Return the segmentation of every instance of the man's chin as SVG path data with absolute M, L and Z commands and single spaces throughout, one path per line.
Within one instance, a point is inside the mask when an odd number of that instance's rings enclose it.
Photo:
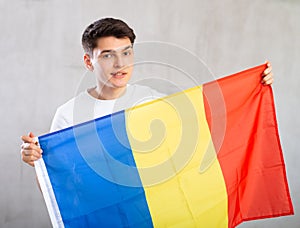
M 115 80 L 117 79 L 113 80 L 111 80 L 110 83 L 113 87 L 118 88 L 122 88 L 127 86 L 128 82 L 128 80 L 120 79 Z
M 128 83 L 127 82 L 124 82 L 120 83 L 111 83 L 112 87 L 117 88 L 121 88 L 119 89 L 123 88 L 126 88 Z

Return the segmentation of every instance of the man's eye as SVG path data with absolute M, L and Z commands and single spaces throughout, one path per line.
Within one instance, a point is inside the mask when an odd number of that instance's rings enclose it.
M 123 52 L 124 57 L 125 56 L 127 56 L 131 55 L 131 51 L 127 51 Z
M 102 55 L 102 58 L 107 59 L 112 58 L 112 54 L 106 54 Z

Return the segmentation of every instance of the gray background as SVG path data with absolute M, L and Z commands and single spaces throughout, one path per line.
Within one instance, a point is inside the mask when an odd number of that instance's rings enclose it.
M 289 184 L 296 215 L 244 223 L 238 227 L 300 227 L 299 170 L 300 158 L 297 146 L 300 134 L 299 114 L 300 109 L 298 100 L 300 83 L 299 77 L 300 47 L 300 0 L 251 0 L 243 1 L 225 0 L 221 1 L 213 0 L 208 1 L 200 0 L 173 1 L 169 0 L 137 1 L 63 0 L 17 0 L 7 1 L 1 0 L 0 5 L 0 40 L 1 110 L 0 114 L 1 126 L 1 143 L 0 176 L 1 180 L 0 195 L 0 227 L 51 227 L 50 222 L 42 196 L 36 186 L 34 169 L 20 161 L 20 136 L 32 131 L 39 135 L 48 131 L 51 121 L 57 107 L 75 95 L 81 79 L 85 72 L 82 62 L 82 52 L 80 43 L 81 33 L 89 23 L 101 17 L 112 16 L 124 19 L 134 28 L 138 38 L 136 42 L 149 41 L 158 41 L 169 42 L 185 48 L 203 60 L 218 78 L 262 63 L 268 58 L 272 63 L 275 76 L 274 90 L 280 134 L 284 153 Z M 182 85 L 187 80 L 183 76 Z

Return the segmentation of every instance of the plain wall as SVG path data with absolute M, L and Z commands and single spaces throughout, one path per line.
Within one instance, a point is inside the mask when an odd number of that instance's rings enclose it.
M 23 163 L 20 158 L 20 136 L 31 131 L 38 135 L 45 133 L 49 130 L 51 121 L 57 107 L 75 95 L 82 83 L 81 81 L 86 72 L 82 62 L 81 35 L 84 29 L 88 24 L 101 17 L 111 16 L 123 19 L 134 28 L 137 36 L 137 42 L 150 41 L 171 43 L 201 59 L 217 78 L 263 63 L 267 59 L 272 62 L 275 81 L 273 86 L 280 134 L 284 155 L 289 185 L 296 215 L 244 223 L 238 227 L 300 227 L 299 171 L 300 157 L 297 145 L 300 137 L 299 103 L 300 89 L 299 73 L 300 69 L 300 0 L 253 0 L 243 1 L 225 0 L 221 1 L 213 0 L 208 1 L 200 0 L 155 0 L 149 1 L 127 0 L 112 1 L 92 0 L 15 0 L 7 1 L 1 0 L 0 5 L 0 51 L 1 55 L 0 68 L 1 82 L 0 86 L 1 102 L 0 118 L 1 122 L 0 135 L 1 144 L 0 161 L 0 227 L 7 228 L 24 227 L 51 227 L 50 221 L 43 198 L 36 185 L 34 169 Z M 187 77 L 177 78 L 166 72 L 167 83 L 165 87 L 160 87 L 167 92 L 173 92 L 167 85 L 173 80 L 180 86 L 188 86 Z M 201 75 L 196 75 L 196 80 L 202 81 Z

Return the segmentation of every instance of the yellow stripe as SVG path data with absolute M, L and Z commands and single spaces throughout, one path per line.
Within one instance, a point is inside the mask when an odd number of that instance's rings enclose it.
M 146 104 L 135 107 L 126 111 L 127 132 L 136 163 L 144 187 L 149 209 L 151 214 L 153 223 L 155 227 L 227 227 L 227 196 L 225 184 L 221 169 L 218 161 L 216 158 L 204 173 L 200 173 L 200 164 L 205 153 L 215 153 L 205 116 L 202 94 L 202 87 L 196 87 L 185 91 L 172 95 L 160 100 L 153 101 L 151 105 Z

